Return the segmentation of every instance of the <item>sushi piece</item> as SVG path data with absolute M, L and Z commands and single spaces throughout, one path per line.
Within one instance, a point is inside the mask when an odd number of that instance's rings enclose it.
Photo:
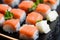
M 9 12 L 12 8 L 9 6 L 5 4 L 0 4 L 0 13 L 6 14 L 4 13 L 8 10 Z
M 59 0 L 44 0 L 44 3 L 48 4 L 52 9 L 52 10 L 56 10 L 58 5 L 59 5 Z
M 36 40 L 39 36 L 38 35 L 38 31 L 36 27 L 33 25 L 28 25 L 27 24 L 23 25 L 20 29 L 19 32 L 20 36 L 19 34 L 20 39 L 29 40 L 33 40 L 31 39 Z
M 3 25 L 3 30 L 9 33 L 11 33 L 19 31 L 20 27 L 19 19 L 9 19 L 11 20 L 6 20 Z
M 36 7 L 36 12 L 39 12 L 40 13 L 45 17 L 47 13 L 51 11 L 51 9 L 49 5 L 45 4 L 38 4 L 37 9 Z
M 20 23 L 21 23 L 25 20 L 26 16 L 26 14 L 24 10 L 18 9 L 13 9 L 9 12 L 13 13 L 14 17 L 14 18 L 19 19 L 20 19 Z
M 58 16 L 58 14 L 55 10 L 50 12 L 46 15 L 47 20 L 49 20 L 51 22 L 56 20 Z
M 2 26 L 5 21 L 4 16 L 1 12 L 0 14 L 0 26 Z
M 43 16 L 40 14 L 36 12 L 32 12 L 30 13 L 29 13 L 26 19 L 26 23 L 29 24 L 34 24 L 35 26 L 36 21 L 41 20 L 43 20 Z
M 36 24 L 36 26 L 39 30 L 40 33 L 45 33 L 46 34 L 50 32 L 51 30 L 48 24 L 47 25 L 47 20 L 41 20 L 43 21 L 38 21 Z
M 21 0 L 3 0 L 3 3 L 7 4 L 13 7 L 17 6 Z
M 18 7 L 21 9 L 26 10 L 24 11 L 28 12 L 28 10 L 34 6 L 34 2 L 32 1 L 22 1 L 19 5 Z

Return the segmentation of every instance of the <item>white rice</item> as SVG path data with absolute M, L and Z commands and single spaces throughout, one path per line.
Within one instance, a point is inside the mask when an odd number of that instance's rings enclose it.
M 20 18 L 20 23 L 22 23 L 26 18 L 26 13 L 25 12 L 23 13 L 22 14 Z
M 13 7 L 17 6 L 20 2 L 20 0 L 14 0 L 11 5 Z
M 0 20 L 0 26 L 2 26 L 5 20 L 3 16 Z

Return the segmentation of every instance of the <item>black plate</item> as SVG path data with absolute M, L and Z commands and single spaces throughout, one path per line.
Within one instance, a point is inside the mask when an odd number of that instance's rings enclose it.
M 58 19 L 51 23 L 49 21 L 48 24 L 49 24 L 51 29 L 53 29 L 47 34 L 40 34 L 39 32 L 39 38 L 36 40 L 60 40 L 60 16 L 58 18 L 56 18 Z M 17 33 L 10 34 L 6 32 L 0 27 L 0 33 L 13 37 L 19 39 L 19 35 L 17 31 Z M 58 13 L 60 15 L 60 11 L 59 13 L 60 9 L 60 4 L 57 8 L 57 10 L 56 10 Z M 10 39 L 4 38 L 0 36 L 0 40 L 6 40 L 4 39 L 8 40 Z M 3 2 L 0 0 L 0 4 L 1 3 Z

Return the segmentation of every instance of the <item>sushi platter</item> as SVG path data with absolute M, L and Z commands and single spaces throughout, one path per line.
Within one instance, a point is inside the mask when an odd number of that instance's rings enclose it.
M 60 40 L 60 0 L 0 0 L 0 40 Z

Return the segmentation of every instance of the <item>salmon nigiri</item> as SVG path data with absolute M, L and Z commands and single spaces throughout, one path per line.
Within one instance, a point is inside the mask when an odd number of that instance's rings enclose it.
M 20 24 L 18 19 L 9 19 L 11 20 L 6 20 L 3 25 L 3 30 L 10 33 L 17 32 L 20 28 Z
M 31 8 L 33 7 L 34 3 L 33 1 L 22 1 L 19 5 L 18 7 L 21 9 L 25 10 L 26 11 L 27 11 Z
M 45 3 L 49 5 L 50 5 L 50 6 L 52 9 L 53 10 L 57 9 L 57 7 L 59 4 L 59 0 L 44 0 L 44 4 Z
M 21 24 L 25 19 L 26 17 L 26 14 L 24 10 L 18 9 L 13 9 L 9 12 L 13 13 L 14 17 L 15 18 L 20 19 Z
M 3 3 L 7 4 L 13 7 L 19 4 L 20 0 L 3 0 Z
M 40 13 L 44 16 L 46 16 L 47 13 L 51 11 L 51 9 L 49 5 L 45 4 L 39 4 L 36 9 L 36 11 Z
M 26 24 L 22 26 L 19 31 L 20 37 L 20 39 L 29 40 L 33 39 L 36 40 L 38 37 L 38 32 L 37 28 L 33 25 L 28 25 Z
M 4 15 L 0 13 L 0 26 L 2 26 L 5 21 L 4 16 Z
M 8 10 L 9 12 L 12 8 L 9 6 L 5 4 L 0 4 L 0 12 L 4 14 L 6 14 L 4 13 Z
M 35 24 L 37 22 L 35 21 L 42 20 L 43 20 L 43 16 L 40 14 L 36 12 L 32 12 L 30 13 L 29 13 L 26 19 L 26 23 L 31 24 Z

